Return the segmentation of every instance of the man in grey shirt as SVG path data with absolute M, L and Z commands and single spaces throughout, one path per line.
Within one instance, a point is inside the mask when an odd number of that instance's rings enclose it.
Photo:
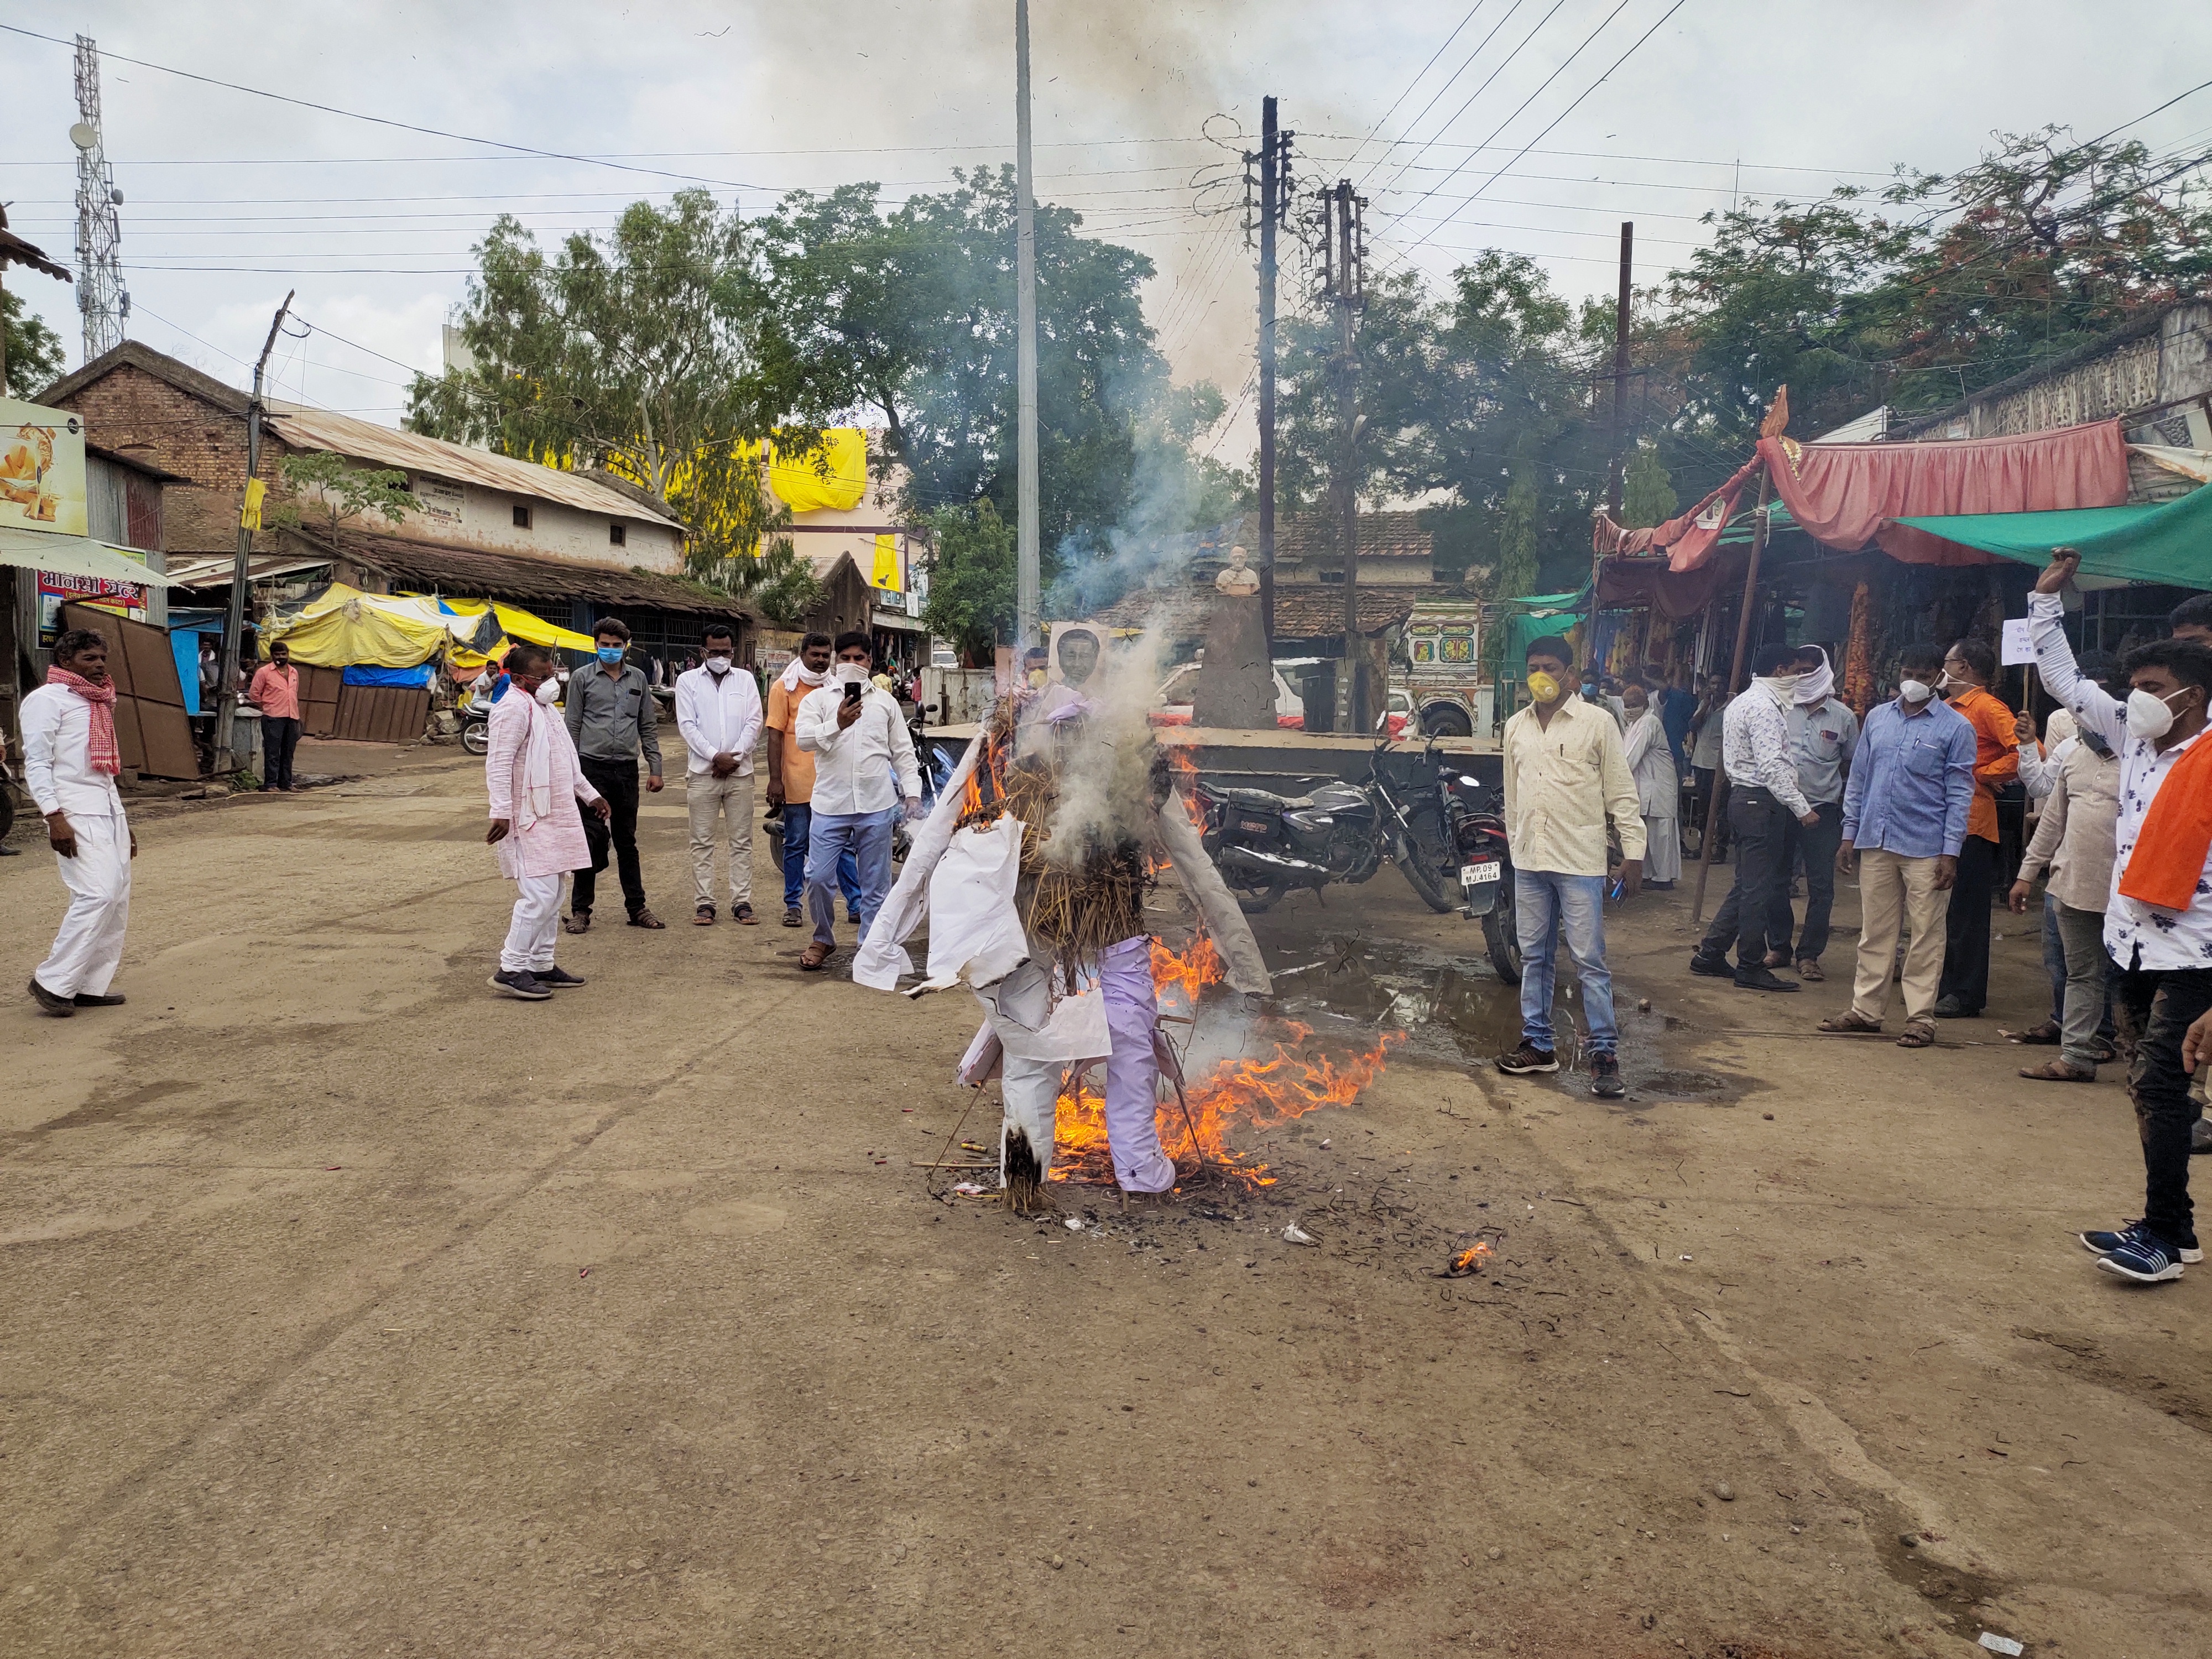
M 595 659 L 569 676 L 564 714 L 586 779 L 610 802 L 611 812 L 604 824 L 590 815 L 583 822 L 592 854 L 592 865 L 574 872 L 567 932 L 578 935 L 588 930 L 595 895 L 596 872 L 605 867 L 611 842 L 630 926 L 659 930 L 665 926 L 647 906 L 635 835 L 639 799 L 637 757 L 641 747 L 647 762 L 647 789 L 656 793 L 663 788 L 662 761 L 656 732 L 658 712 L 644 670 L 625 660 L 631 635 L 628 625 L 611 617 L 599 623 L 595 633 Z

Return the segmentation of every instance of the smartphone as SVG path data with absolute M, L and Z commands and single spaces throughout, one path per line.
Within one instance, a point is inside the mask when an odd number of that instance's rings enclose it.
M 864 688 L 859 682 L 847 683 L 844 688 L 844 701 L 848 703 L 858 702 L 861 698 Z

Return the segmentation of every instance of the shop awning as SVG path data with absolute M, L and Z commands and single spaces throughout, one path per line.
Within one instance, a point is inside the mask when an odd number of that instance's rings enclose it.
M 87 538 L 0 526 L 0 564 L 63 574 L 165 588 L 173 585 L 171 578 L 155 572 L 115 547 Z
M 2037 566 L 2046 563 L 2054 546 L 2071 546 L 2081 551 L 2082 573 L 2123 580 L 2167 584 L 2197 589 L 2212 588 L 2212 486 L 2166 503 L 2040 512 L 1907 517 L 1895 522 L 1959 546 Z

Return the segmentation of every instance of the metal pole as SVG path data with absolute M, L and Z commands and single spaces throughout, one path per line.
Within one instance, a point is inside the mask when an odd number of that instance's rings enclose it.
M 233 749 L 240 656 L 249 583 L 249 564 L 252 532 L 244 526 L 242 510 L 226 624 L 220 659 L 215 770 L 224 775 L 237 769 Z M 272 319 L 270 329 L 255 368 L 246 418 L 246 479 L 249 483 L 257 476 L 264 374 L 276 338 L 296 290 L 289 291 Z
M 1768 529 L 1771 474 L 1762 468 L 1752 546 L 1747 566 L 1728 688 L 1731 698 L 1735 694 L 1742 671 L 1756 596 L 1756 586 Z M 1712 797 L 1709 802 L 1701 848 L 1698 878 L 1693 895 L 1692 922 L 1693 928 L 1702 922 L 1702 911 L 1723 798 L 1728 791 L 1724 768 L 1717 769 Z
M 1272 95 L 1263 98 L 1260 215 L 1258 381 L 1258 550 L 1263 629 L 1271 661 L 1274 638 L 1275 473 L 1277 370 L 1276 307 L 1278 196 L 1281 178 L 1277 99 Z
M 1339 388 L 1341 446 L 1340 493 L 1340 530 L 1344 574 L 1345 655 L 1347 664 L 1345 731 L 1357 734 L 1365 733 L 1364 638 L 1359 624 L 1358 603 L 1357 401 L 1354 326 L 1356 236 L 1353 223 L 1352 186 L 1348 179 L 1341 179 L 1335 190 L 1338 246 Z
M 1029 11 L 1028 0 L 1016 0 L 1018 247 L 1017 287 L 1018 325 L 1018 653 L 1036 644 L 1041 600 L 1037 406 L 1037 356 Z
M 1618 522 L 1623 506 L 1626 386 L 1629 371 L 1633 222 L 1623 222 L 1621 227 L 1613 390 L 1607 501 L 1609 512 Z

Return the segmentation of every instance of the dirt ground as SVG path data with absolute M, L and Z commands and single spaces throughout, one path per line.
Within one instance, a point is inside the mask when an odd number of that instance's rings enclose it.
M 61 908 L 51 860 L 21 824 L 0 877 L 9 989 L 0 994 L 0 1650 L 11 1655 L 1193 1654 L 1966 1655 L 1984 1630 L 2082 1659 L 2212 1652 L 2212 1267 L 2148 1292 L 2099 1276 L 2069 1231 L 2136 1213 L 2141 1167 L 2124 1088 L 2021 1085 L 1996 1025 L 2029 1020 L 2045 992 L 2031 931 L 2001 918 L 1991 1019 L 1948 1025 L 1935 1051 L 1809 1035 L 1845 999 L 1856 898 L 1844 889 L 1828 984 L 1783 999 L 1686 975 L 1688 895 L 1642 898 L 1610 922 L 1632 1097 L 1601 1104 L 1579 1076 L 1514 1084 L 1477 1062 L 1513 1024 L 1469 923 L 1425 911 L 1395 874 L 1263 919 L 1282 1006 L 1338 1049 L 1409 1031 L 1356 1105 L 1315 1113 L 1247 1146 L 1279 1180 L 1125 1212 L 1109 1191 L 1063 1187 L 1046 1222 L 928 1189 L 947 1139 L 994 1140 L 994 1112 L 949 1075 L 976 1014 L 956 995 L 912 1004 L 795 970 L 800 933 L 769 927 L 692 928 L 680 787 L 647 802 L 647 881 L 667 933 L 601 925 L 562 953 L 591 983 L 546 1006 L 497 999 L 485 988 L 511 897 L 481 842 L 480 773 L 459 751 L 307 745 L 301 769 L 366 775 L 299 796 L 144 808 L 122 1010 L 42 1019 L 20 992 Z M 1209 1004 L 1200 1047 L 1280 1032 L 1231 1001 Z M 1480 1279 L 1437 1278 L 1449 1253 L 1480 1237 L 1495 1252 Z

